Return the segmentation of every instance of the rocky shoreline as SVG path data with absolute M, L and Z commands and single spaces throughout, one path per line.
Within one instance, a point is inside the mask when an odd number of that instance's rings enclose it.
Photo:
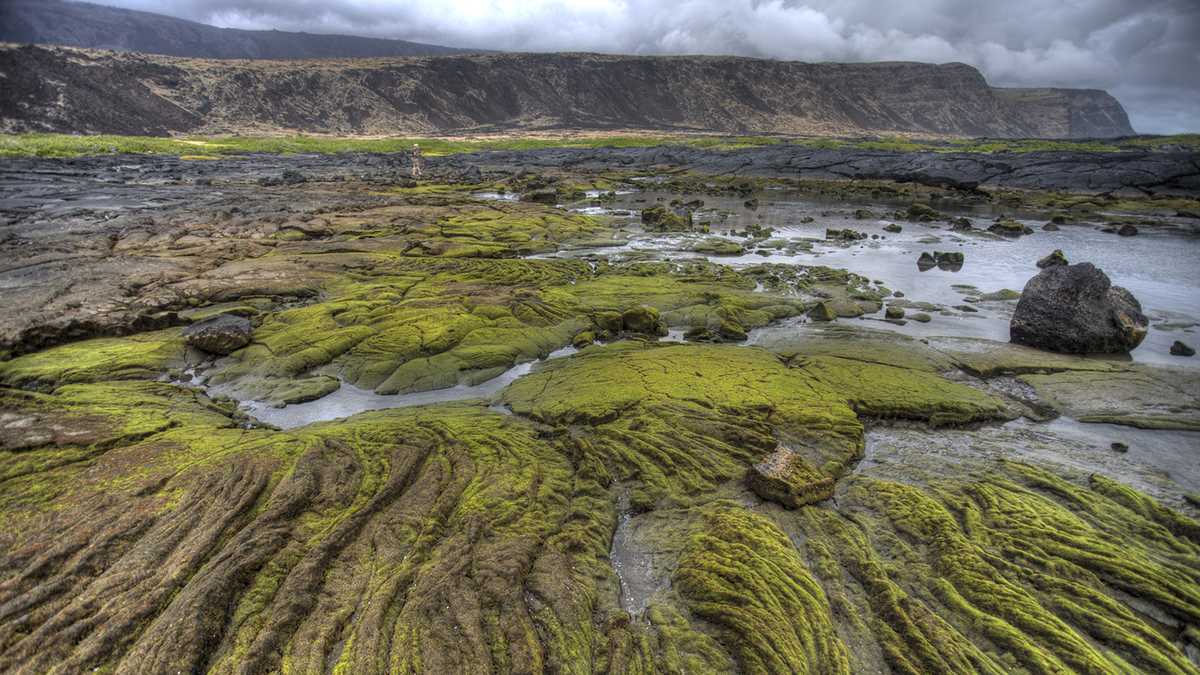
M 970 156 L 761 148 L 730 152 L 661 148 L 506 152 L 428 158 L 427 178 L 414 183 L 397 155 L 263 156 L 205 161 L 135 156 L 0 162 L 0 598 L 0 670 L 468 672 L 1200 672 L 1200 475 L 1194 458 L 1200 426 L 1200 371 L 1183 355 L 1172 363 L 1055 353 L 970 335 L 936 334 L 1009 318 L 1020 294 L 958 283 L 936 297 L 924 287 L 1028 240 L 1148 243 L 1149 257 L 1196 245 L 1197 171 L 1195 153 Z M 316 406 L 352 389 L 351 408 L 279 429 L 252 416 L 264 407 Z M 1185 338 L 1200 318 L 1148 310 L 1138 328 Z M 868 276 L 846 269 L 855 254 L 889 263 Z M 920 269 L 917 250 L 936 250 L 948 263 Z M 1019 263 L 1032 278 L 1045 251 Z M 1117 223 L 1135 223 L 1141 234 L 1119 237 Z M 1042 274 L 1069 270 L 1062 253 Z M 1063 232 L 1028 228 L 1033 217 Z

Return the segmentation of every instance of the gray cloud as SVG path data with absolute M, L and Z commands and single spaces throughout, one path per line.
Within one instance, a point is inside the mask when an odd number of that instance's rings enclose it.
M 106 4 L 164 13 L 227 27 L 371 35 L 462 47 L 525 51 L 590 51 L 643 54 L 709 53 L 815 61 L 911 60 L 935 62 L 961 61 L 977 67 L 997 86 L 1062 86 L 1106 89 L 1124 103 L 1136 130 L 1152 134 L 1200 130 L 1200 0 L 1098 0 L 1067 2 L 1040 0 L 899 0 L 522 0 L 518 2 L 484 0 L 100 0 Z

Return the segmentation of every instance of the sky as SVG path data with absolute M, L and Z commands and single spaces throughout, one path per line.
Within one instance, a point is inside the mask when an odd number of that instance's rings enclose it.
M 1105 89 L 1122 101 L 1136 130 L 1142 133 L 1200 132 L 1200 0 L 449 0 L 93 0 L 105 4 L 162 13 L 225 27 L 368 35 L 459 47 L 517 51 L 585 51 L 638 54 L 722 54 L 809 61 L 845 61 L 908 60 L 941 63 L 959 61 L 978 67 L 994 86 L 1055 86 Z

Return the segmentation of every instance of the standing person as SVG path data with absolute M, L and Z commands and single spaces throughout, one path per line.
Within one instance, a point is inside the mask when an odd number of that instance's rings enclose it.
M 414 180 L 422 176 L 422 157 L 419 145 L 414 143 L 411 152 L 411 175 Z

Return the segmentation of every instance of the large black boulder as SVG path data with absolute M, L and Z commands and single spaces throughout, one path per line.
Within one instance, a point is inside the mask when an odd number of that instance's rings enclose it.
M 246 318 L 228 314 L 224 314 L 214 318 L 192 324 L 184 329 L 183 333 L 189 345 L 208 353 L 226 355 L 249 344 L 251 340 L 252 326 L 250 321 Z
M 1125 353 L 1137 347 L 1146 336 L 1148 323 L 1139 303 L 1126 289 L 1112 285 L 1107 275 L 1090 263 L 1055 265 L 1046 268 L 1026 284 L 1010 324 L 1010 339 L 1014 343 L 1062 353 Z

